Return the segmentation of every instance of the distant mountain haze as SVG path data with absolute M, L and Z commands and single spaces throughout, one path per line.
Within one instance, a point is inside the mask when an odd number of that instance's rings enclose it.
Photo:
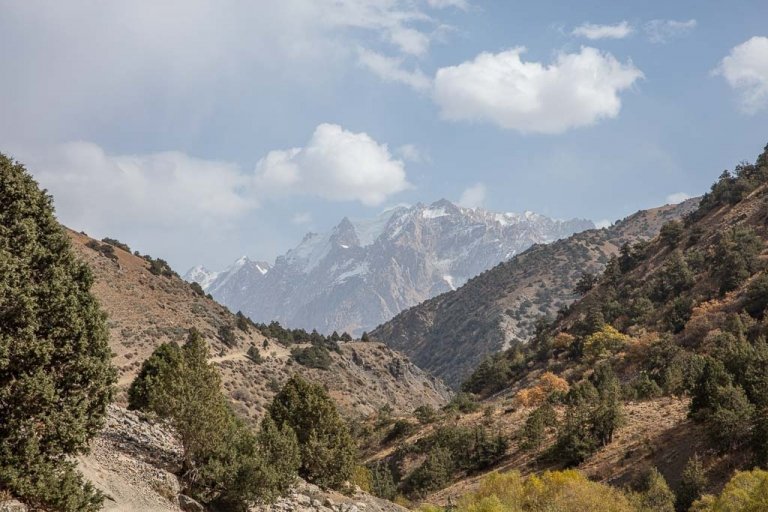
M 292 328 L 316 329 L 321 332 L 344 331 L 356 334 L 369 330 L 404 310 L 432 297 L 458 288 L 470 279 L 536 244 L 546 244 L 595 227 L 591 221 L 582 219 L 556 220 L 534 213 L 498 213 L 479 208 L 465 208 L 443 199 L 429 205 L 401 206 L 390 209 L 373 218 L 355 221 L 345 218 L 328 233 L 308 233 L 298 246 L 277 258 L 273 265 L 241 258 L 225 271 L 212 272 L 199 265 L 186 273 L 185 279 L 199 283 L 208 293 L 234 311 L 241 311 L 257 322 L 276 320 Z

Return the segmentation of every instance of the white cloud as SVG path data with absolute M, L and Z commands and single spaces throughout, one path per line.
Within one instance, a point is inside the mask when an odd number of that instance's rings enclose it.
M 401 83 L 409 86 L 417 90 L 425 90 L 431 88 L 431 80 L 421 70 L 417 69 L 410 71 L 403 69 L 403 58 L 389 57 L 373 51 L 362 48 L 358 50 L 358 62 L 385 81 Z
M 473 60 L 454 66 L 442 68 L 437 71 L 434 88 L 434 98 L 440 107 L 443 117 L 450 120 L 487 121 L 508 129 L 513 129 L 521 132 L 560 133 L 569 129 L 593 124 L 599 120 L 618 116 L 621 106 L 621 100 L 618 93 L 628 88 L 644 74 L 630 62 L 621 63 L 611 55 L 589 47 L 583 47 L 579 53 L 559 53 L 552 64 L 547 65 L 537 62 L 526 62 L 520 59 L 525 48 L 516 48 L 495 54 L 483 52 Z
M 403 160 L 416 163 L 430 163 L 432 160 L 428 152 L 412 144 L 406 144 L 397 148 L 397 152 Z
M 246 172 L 236 163 L 196 158 L 182 152 L 174 151 L 134 155 L 113 155 L 92 142 L 74 142 L 35 148 L 20 147 L 12 154 L 26 164 L 37 180 L 54 196 L 57 213 L 65 224 L 99 234 L 116 233 L 127 230 L 140 232 L 144 229 L 187 230 L 198 228 L 216 229 L 232 225 L 263 203 L 271 200 L 274 193 L 311 195 L 332 200 L 357 200 L 367 205 L 379 205 L 390 196 L 411 186 L 407 181 L 403 162 L 392 158 L 386 145 L 379 144 L 366 134 L 349 132 L 336 125 L 324 124 L 318 126 L 306 147 L 282 151 L 272 151 L 259 161 L 255 172 Z M 293 216 L 292 223 L 304 223 L 311 221 L 309 212 Z
M 466 0 L 427 0 L 427 3 L 430 7 L 440 9 L 451 7 L 458 8 L 464 10 L 469 7 L 469 2 Z
M 256 206 L 257 202 L 245 192 L 249 180 L 235 164 L 196 158 L 180 152 L 164 152 L 141 155 L 110 155 L 97 145 L 89 142 L 71 142 L 32 152 L 21 151 L 20 156 L 40 183 L 52 193 L 58 213 L 66 223 L 100 232 L 104 226 L 116 223 L 121 219 L 142 226 L 152 225 L 167 228 L 186 226 L 214 225 L 235 219 Z
M 606 39 L 622 39 L 632 34 L 633 29 L 626 20 L 614 25 L 603 25 L 587 23 L 581 25 L 575 28 L 572 33 L 575 36 L 584 37 L 591 40 Z
M 723 76 L 730 86 L 740 94 L 741 108 L 748 113 L 754 113 L 768 106 L 768 37 L 761 37 L 755 36 L 732 49 L 729 55 L 724 58 L 714 72 Z
M 459 205 L 468 208 L 475 208 L 483 206 L 486 198 L 487 189 L 483 183 L 477 183 L 464 190 L 458 202 Z
M 644 24 L 643 28 L 649 41 L 653 43 L 665 43 L 673 39 L 688 35 L 697 25 L 697 21 L 694 19 L 683 21 L 660 19 L 655 19 L 649 21 Z
M 666 198 L 666 204 L 677 204 L 687 200 L 691 198 L 691 196 L 684 192 L 679 192 L 668 195 Z
M 28 2 L 2 2 L 0 58 L 5 77 L 0 82 L 0 139 L 18 138 L 21 142 L 36 141 L 61 142 L 108 132 L 135 133 L 200 130 L 225 97 L 242 97 L 246 89 L 258 97 L 259 89 L 317 82 L 339 75 L 339 68 L 355 61 L 355 47 L 373 38 L 392 46 L 397 55 L 424 55 L 441 24 L 429 14 L 430 4 L 408 0 L 282 0 L 275 2 L 244 2 L 237 0 L 137 0 L 130 2 L 93 2 L 89 0 L 72 0 L 68 2 L 50 2 L 43 9 Z
M 603 220 L 595 221 L 594 223 L 596 227 L 596 228 L 601 229 L 609 227 L 614 223 L 611 220 L 607 219 L 601 219 Z
M 403 162 L 392 158 L 387 146 L 378 143 L 365 133 L 352 133 L 335 124 L 320 124 L 305 147 L 272 151 L 257 163 L 255 185 L 261 194 L 269 192 L 288 194 L 299 193 L 316 195 L 330 200 L 359 201 L 366 205 L 378 205 L 383 203 L 388 197 L 411 187 L 407 180 Z
M 296 225 L 304 225 L 312 222 L 313 217 L 312 217 L 311 213 L 307 212 L 299 212 L 294 214 L 291 220 L 292 223 Z

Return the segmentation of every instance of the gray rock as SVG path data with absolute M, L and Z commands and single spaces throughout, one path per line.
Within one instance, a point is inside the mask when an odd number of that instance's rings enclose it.
M 194 499 L 183 494 L 178 495 L 179 507 L 185 512 L 205 512 L 204 507 Z
M 0 512 L 26 512 L 29 510 L 27 506 L 20 502 L 16 500 L 11 500 L 7 501 L 0 502 Z

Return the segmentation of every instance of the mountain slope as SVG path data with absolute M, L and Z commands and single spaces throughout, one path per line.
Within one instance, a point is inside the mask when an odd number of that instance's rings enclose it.
M 420 370 L 403 356 L 379 343 L 342 342 L 339 352 L 330 352 L 330 367 L 326 370 L 308 368 L 297 363 L 291 355 L 292 347 L 264 337 L 255 327 L 249 327 L 247 332 L 237 327 L 239 321 L 229 310 L 214 301 L 195 292 L 189 284 L 173 274 L 157 275 L 152 273 L 149 261 L 120 248 L 97 242 L 83 234 L 69 231 L 74 251 L 92 270 L 95 280 L 93 292 L 108 315 L 113 362 L 119 373 L 120 402 L 125 400 L 125 391 L 145 360 L 159 344 L 172 341 L 183 342 L 189 328 L 193 327 L 199 330 L 209 342 L 213 359 L 222 369 L 224 386 L 239 412 L 251 418 L 259 416 L 281 384 L 294 373 L 324 384 L 343 410 L 351 415 L 367 415 L 385 405 L 400 411 L 411 411 L 419 405 L 442 406 L 450 397 L 450 392 L 440 381 Z M 260 363 L 253 362 L 246 354 L 251 345 L 257 349 L 264 360 Z M 234 339 L 228 340 L 227 332 L 231 332 Z
M 687 463 L 696 457 L 703 492 L 718 492 L 736 471 L 768 466 L 768 205 L 768 145 L 755 164 L 740 164 L 733 175 L 725 172 L 685 220 L 667 223 L 653 241 L 635 244 L 611 259 L 595 285 L 522 348 L 508 350 L 494 357 L 493 371 L 476 371 L 473 377 L 486 380 L 485 398 L 473 407 L 477 412 L 447 414 L 430 425 L 415 428 L 395 451 L 381 445 L 370 451 L 372 460 L 382 460 L 399 469 L 404 489 L 434 452 L 437 432 L 446 439 L 455 426 L 479 426 L 503 436 L 509 443 L 492 462 L 472 474 L 453 469 L 451 477 L 428 489 L 431 501 L 444 503 L 477 487 L 479 478 L 488 472 L 516 470 L 526 473 L 576 466 L 595 480 L 620 486 L 637 484 L 646 472 L 655 466 L 674 490 L 679 489 Z
M 574 289 L 582 272 L 597 273 L 603 269 L 610 256 L 618 254 L 622 244 L 652 238 L 667 220 L 679 218 L 694 209 L 699 200 L 693 199 L 682 203 L 638 212 L 607 228 L 585 231 L 547 245 L 538 245 L 476 277 L 457 290 L 436 297 L 405 311 L 378 327 L 371 333 L 373 337 L 406 354 L 419 366 L 430 371 L 455 387 L 488 355 L 502 350 L 519 341 L 525 341 L 532 335 L 536 318 L 542 315 L 552 315 L 575 300 Z
M 557 221 L 537 214 L 494 213 L 481 209 L 462 208 L 443 199 L 428 206 L 420 204 L 410 208 L 400 207 L 387 211 L 373 219 L 353 222 L 345 217 L 331 232 L 323 234 L 309 233 L 298 246 L 277 259 L 272 267 L 242 258 L 225 272 L 214 274 L 196 266 L 184 278 L 199 283 L 218 300 L 234 311 L 241 311 L 258 322 L 278 321 L 293 328 L 317 329 L 321 332 L 344 331 L 358 334 L 390 318 L 404 309 L 443 292 L 455 289 L 477 274 L 537 243 L 547 243 L 595 226 L 586 220 Z

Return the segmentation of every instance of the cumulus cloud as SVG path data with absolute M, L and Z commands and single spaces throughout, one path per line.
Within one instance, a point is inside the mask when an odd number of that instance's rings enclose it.
M 429 163 L 432 161 L 431 157 L 427 151 L 412 144 L 406 144 L 397 148 L 397 152 L 403 160 L 416 163 Z
M 475 208 L 483 206 L 486 198 L 487 189 L 483 183 L 477 183 L 464 190 L 458 202 L 459 205 L 468 208 Z
M 666 198 L 666 204 L 677 204 L 687 200 L 691 198 L 691 196 L 684 192 L 679 192 L 668 195 Z
M 723 76 L 732 89 L 736 90 L 740 96 L 741 107 L 744 112 L 753 114 L 768 106 L 768 37 L 761 37 L 755 36 L 732 49 L 728 56 L 724 57 L 713 73 Z
M 122 231 L 114 226 L 128 226 L 134 231 L 145 229 L 183 230 L 203 227 L 215 229 L 234 224 L 246 214 L 272 199 L 273 193 L 311 195 L 332 200 L 359 201 L 367 205 L 379 205 L 390 196 L 409 187 L 403 162 L 392 157 L 385 144 L 380 144 L 364 133 L 351 133 L 337 125 L 323 124 L 317 127 L 307 146 L 283 151 L 272 151 L 260 160 L 255 171 L 245 171 L 236 163 L 197 158 L 182 152 L 174 151 L 132 155 L 115 155 L 90 142 L 74 142 L 30 149 L 21 147 L 13 154 L 27 165 L 37 180 L 54 195 L 57 212 L 65 224 L 96 233 L 107 234 Z M 311 221 L 310 213 L 298 213 L 291 222 L 299 224 Z
M 622 39 L 632 34 L 633 29 L 626 20 L 614 25 L 605 25 L 586 23 L 575 28 L 572 33 L 575 36 L 584 37 L 591 40 L 608 39 Z
M 68 2 L 49 2 L 44 9 L 29 2 L 4 2 L 0 19 L 0 32 L 3 36 L 0 53 L 5 79 L 0 80 L 0 139 L 13 137 L 56 142 L 92 137 L 94 133 L 163 133 L 199 130 L 224 96 L 240 95 L 245 83 L 253 87 L 285 86 L 338 75 L 338 69 L 356 60 L 355 48 L 363 41 L 379 40 L 396 55 L 425 55 L 441 23 L 431 15 L 431 4 L 409 0 L 281 0 L 277 2 L 244 2 L 237 0 L 137 0 L 130 2 L 93 2 L 89 0 L 72 0 Z M 446 0 L 435 4 L 460 3 Z
M 618 117 L 621 106 L 620 92 L 628 88 L 644 74 L 630 62 L 621 63 L 610 54 L 585 46 L 577 53 L 559 53 L 552 64 L 522 61 L 521 56 L 526 49 L 519 47 L 496 54 L 482 53 L 473 60 L 454 66 L 438 69 L 434 84 L 434 97 L 445 119 L 490 122 L 502 127 L 525 133 L 530 132 L 554 134 L 578 127 L 591 125 L 602 119 Z
M 669 42 L 669 41 L 689 34 L 697 25 L 697 21 L 694 19 L 684 21 L 661 19 L 654 19 L 645 23 L 643 27 L 647 37 L 650 42 L 659 44 Z
M 380 205 L 390 196 L 412 187 L 407 180 L 403 161 L 392 158 L 386 144 L 380 144 L 367 134 L 350 132 L 335 124 L 322 124 L 317 127 L 305 147 L 271 151 L 256 165 L 255 187 L 263 192 L 313 194 L 330 200 L 359 201 L 366 205 Z
M 431 79 L 424 74 L 419 68 L 410 71 L 403 68 L 404 58 L 389 57 L 367 49 L 360 48 L 358 52 L 358 59 L 360 64 L 372 72 L 380 78 L 388 82 L 402 83 L 417 90 L 425 90 L 431 88 Z
M 110 155 L 97 145 L 89 142 L 71 142 L 28 153 L 23 151 L 19 154 L 39 182 L 53 194 L 58 214 L 68 223 L 101 232 L 105 223 L 113 223 L 123 219 L 143 226 L 150 225 L 167 228 L 186 226 L 214 225 L 235 219 L 256 206 L 257 202 L 246 191 L 250 180 L 235 164 L 196 158 L 181 152 L 163 152 L 141 155 Z

